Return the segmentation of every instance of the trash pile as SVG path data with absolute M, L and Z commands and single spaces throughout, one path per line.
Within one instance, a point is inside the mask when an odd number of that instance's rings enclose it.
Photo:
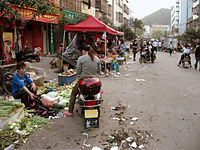
M 104 150 L 115 150 L 113 149 L 117 150 L 124 149 L 124 150 L 129 149 L 142 149 L 146 147 L 143 145 L 148 143 L 148 142 L 152 137 L 152 135 L 146 131 L 143 131 L 131 129 L 130 130 L 129 132 L 125 132 L 123 128 L 120 130 L 114 130 L 114 131 L 106 140 L 103 144 L 104 148 Z
M 113 111 L 118 111 L 113 115 L 110 117 L 114 120 L 117 120 L 119 123 L 120 128 L 118 129 L 113 130 L 110 135 L 105 135 L 104 141 L 103 144 L 104 150 L 121 150 L 132 149 L 144 149 L 146 144 L 150 141 L 149 140 L 153 138 L 153 137 L 148 131 L 144 131 L 136 129 L 135 129 L 131 126 L 130 125 L 135 125 L 135 123 L 140 119 L 137 117 L 132 117 L 126 118 L 124 117 L 125 111 L 128 107 L 120 104 L 119 105 L 115 107 L 111 107 L 112 112 Z M 129 123 L 129 127 L 126 126 L 128 126 L 128 122 Z
M 122 115 L 125 115 L 126 111 L 127 108 L 128 110 L 128 107 L 124 105 L 118 104 L 118 106 L 112 107 L 111 106 L 111 111 L 115 112 L 115 114 L 110 116 L 113 120 L 117 120 L 119 123 L 119 127 L 115 129 L 113 127 L 109 133 L 102 132 L 100 141 L 98 142 L 102 144 L 98 146 L 93 145 L 90 143 L 86 142 L 86 140 L 83 141 L 83 147 L 81 148 L 88 148 L 92 147 L 92 150 L 142 150 L 147 148 L 146 146 L 153 137 L 151 133 L 150 132 L 141 130 L 137 128 L 138 129 L 134 129 L 134 126 L 139 119 L 138 117 L 128 117 L 126 118 Z M 84 132 L 83 135 L 90 138 L 88 134 Z

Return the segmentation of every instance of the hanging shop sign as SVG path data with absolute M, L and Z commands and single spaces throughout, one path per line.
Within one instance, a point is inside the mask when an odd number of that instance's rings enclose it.
M 63 11 L 63 17 L 64 15 L 65 19 L 68 19 L 68 17 L 73 21 L 75 21 L 77 16 L 77 14 L 75 13 L 64 10 Z

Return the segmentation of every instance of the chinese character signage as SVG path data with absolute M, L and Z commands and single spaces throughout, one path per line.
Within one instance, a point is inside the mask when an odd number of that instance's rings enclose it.
M 68 18 L 67 17 L 71 18 L 74 22 L 77 15 L 76 13 L 68 12 L 70 11 L 63 10 L 63 15 L 67 20 Z

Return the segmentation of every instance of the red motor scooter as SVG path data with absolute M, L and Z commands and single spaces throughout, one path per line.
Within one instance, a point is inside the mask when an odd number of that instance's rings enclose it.
M 99 127 L 100 107 L 103 101 L 102 98 L 103 91 L 101 91 L 101 82 L 98 78 L 92 76 L 88 77 L 85 77 L 79 80 L 79 91 L 80 93 L 79 98 L 79 102 L 81 109 L 82 113 L 84 116 L 84 125 L 85 129 L 90 128 L 99 128 Z

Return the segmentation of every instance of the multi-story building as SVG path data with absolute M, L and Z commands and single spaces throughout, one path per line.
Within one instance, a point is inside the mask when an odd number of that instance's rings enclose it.
M 71 12 L 81 12 L 81 1 L 79 0 L 61 0 L 60 5 L 61 3 L 61 8 L 67 10 Z
M 95 16 L 95 4 L 96 0 L 61 0 L 61 8 L 68 11 L 68 12 L 77 13 L 85 13 L 89 15 Z
M 99 18 L 103 16 L 104 15 L 106 15 L 107 17 L 108 13 L 108 2 L 105 0 L 94 0 L 96 1 L 95 5 L 96 9 L 96 16 L 95 14 L 96 18 Z M 109 10 L 109 15 L 111 15 L 111 13 Z
M 84 13 L 94 16 L 95 16 L 96 8 L 95 9 L 96 0 L 81 0 L 81 12 Z
M 192 26 L 195 30 L 199 30 L 200 28 L 200 16 L 199 18 L 200 14 L 200 0 L 193 0 L 193 6 L 192 10 L 193 14 L 193 21 Z
M 131 18 L 130 15 L 130 10 L 128 6 L 129 6 L 129 1 L 127 0 L 113 0 L 113 8 L 114 14 L 113 12 L 114 20 L 114 24 L 115 26 L 119 26 L 123 24 L 124 23 L 128 23 L 130 18 Z
M 113 0 L 114 2 L 113 8 L 114 10 L 114 25 L 116 26 L 120 26 L 122 24 L 123 20 L 123 0 Z
M 180 35 L 182 35 L 186 30 L 186 29 L 191 27 L 192 26 L 193 16 L 192 12 L 193 2 L 192 0 L 175 0 L 175 3 L 173 7 L 172 5 L 171 16 L 171 34 L 169 34 L 173 37 Z
M 193 15 L 192 11 L 193 7 L 193 0 L 187 0 L 186 3 L 187 3 L 187 7 L 186 12 L 187 10 L 187 16 L 186 14 L 187 20 L 186 29 L 192 28 L 193 19 Z
M 152 24 L 152 28 L 151 33 L 152 31 L 152 37 L 156 32 L 157 31 L 159 30 L 160 32 L 161 30 L 164 35 L 168 35 L 168 34 L 170 30 L 170 25 L 166 25 L 156 24 Z
M 175 2 L 171 9 L 171 25 L 170 34 L 171 36 L 175 36 L 179 35 L 179 21 L 180 17 L 179 19 L 180 7 L 180 0 L 175 0 Z
M 107 0 L 108 2 L 107 12 L 107 16 L 110 20 L 113 24 L 114 17 L 113 19 L 113 0 Z
M 154 29 L 155 30 L 160 30 L 165 32 L 169 32 L 170 26 L 171 25 L 166 25 L 156 24 L 152 24 L 152 33 Z
M 130 10 L 128 6 L 129 6 L 129 1 L 127 0 L 125 0 L 123 6 L 123 13 L 124 11 L 123 15 L 124 19 L 124 23 L 125 23 L 129 24 L 130 16 Z
M 188 8 L 187 1 L 189 0 L 180 0 L 180 8 L 179 19 L 180 17 L 179 22 L 180 20 L 179 27 L 179 33 L 180 35 L 184 33 L 186 29 L 187 21 L 187 17 L 188 19 L 187 14 L 188 14 L 187 11 L 187 6 Z
M 179 34 L 181 35 L 185 32 L 187 28 L 190 28 L 192 20 L 193 20 L 192 17 L 192 11 L 193 1 L 191 0 L 180 0 L 180 11 L 179 18 L 180 16 L 179 30 Z

